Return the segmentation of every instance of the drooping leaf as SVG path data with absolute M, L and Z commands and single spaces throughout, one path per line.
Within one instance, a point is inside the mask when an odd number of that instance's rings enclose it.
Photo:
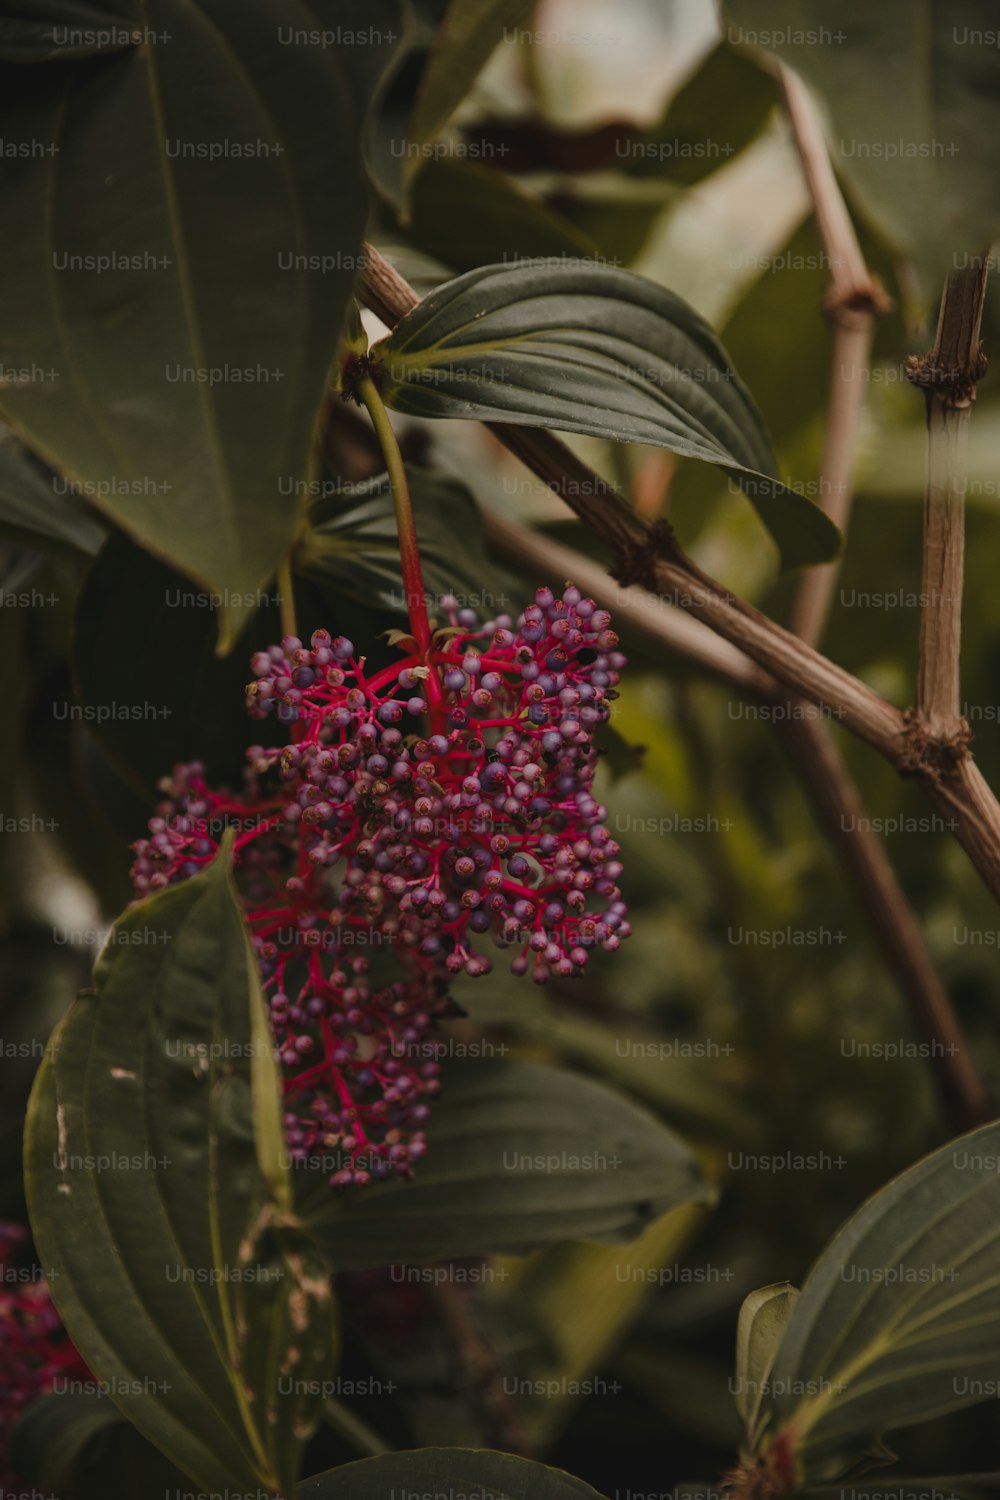
M 0 391 L 0 412 L 24 440 L 145 546 L 213 589 L 239 595 L 264 586 L 291 547 L 301 506 L 297 488 L 311 473 L 314 428 L 359 258 L 366 211 L 357 77 L 373 78 L 372 57 L 388 57 L 392 45 L 372 43 L 362 75 L 352 69 L 350 46 L 312 44 L 318 23 L 336 32 L 344 17 L 336 1 L 268 0 L 252 5 L 120 0 L 119 22 L 141 29 L 142 41 L 91 63 L 5 67 L 2 83 L 4 152 L 0 160 L 0 251 L 6 269 L 0 289 L 0 354 L 5 365 L 55 372 Z M 375 0 L 367 16 L 377 35 L 399 34 L 396 0 Z M 7 24 L 35 29 L 51 10 L 20 0 Z M 243 614 L 235 605 L 220 614 L 223 642 L 231 643 Z
M 991 1124 L 960 1138 L 927 1157 L 867 1201 L 834 1238 L 809 1275 L 786 1328 L 771 1371 L 771 1435 L 787 1431 L 806 1480 L 831 1478 L 875 1436 L 974 1404 L 999 1386 L 1000 1360 L 1000 1125 Z
M 662 1124 L 621 1096 L 596 1083 L 543 1065 L 488 1058 L 465 1061 L 443 1070 L 444 1089 L 428 1123 L 428 1150 L 412 1182 L 372 1185 L 331 1207 L 324 1205 L 309 1220 L 341 1268 L 504 1252 L 524 1254 L 548 1244 L 576 1240 L 624 1241 L 636 1236 L 655 1218 L 682 1203 L 710 1203 L 715 1196 L 688 1148 Z
M 638 275 L 606 266 L 567 266 L 543 262 L 481 267 L 433 291 L 372 351 L 385 400 L 399 411 L 423 417 L 459 417 L 508 422 L 652 444 L 719 465 L 739 482 L 777 542 L 786 566 L 819 562 L 835 554 L 840 533 L 817 505 L 784 487 L 775 477 L 776 461 L 758 411 L 709 326 L 680 298 Z
M 297 1492 L 299 1500 L 389 1500 L 412 1491 L 436 1495 L 477 1495 L 483 1500 L 601 1500 L 597 1493 L 581 1480 L 560 1470 L 505 1453 L 455 1448 L 437 1448 L 388 1454 L 349 1464 L 303 1481 Z
M 1000 230 L 1000 191 L 992 146 L 1000 124 L 1000 50 L 995 46 L 996 14 L 985 0 L 889 0 L 877 6 L 851 0 L 832 11 L 819 0 L 727 0 L 728 38 L 736 45 L 772 49 L 819 93 L 829 114 L 829 138 L 835 163 L 848 179 L 865 211 L 899 249 L 914 259 L 924 276 L 926 294 L 932 297 L 965 256 L 984 252 Z
M 95 968 L 94 989 L 78 999 L 51 1042 L 28 1107 L 25 1167 L 30 1218 L 40 1259 L 55 1270 L 50 1289 L 66 1327 L 87 1363 L 139 1431 L 207 1489 L 267 1486 L 289 1494 L 297 1473 L 297 1450 L 317 1415 L 309 1380 L 328 1372 L 332 1358 L 331 1297 L 325 1266 L 289 1211 L 290 1186 L 280 1130 L 277 1069 L 246 931 L 228 875 L 228 844 L 207 873 L 137 904 L 115 925 Z M 282 1390 L 278 1375 L 294 1371 L 293 1390 Z
M 353 486 L 349 497 L 325 497 L 313 507 L 308 528 L 304 531 L 295 554 L 295 571 L 341 593 L 406 615 L 394 505 L 387 476 L 380 476 L 362 485 Z M 432 615 L 442 594 L 453 594 L 461 604 L 480 609 L 487 615 L 513 610 L 515 602 L 507 575 L 490 558 L 484 541 L 481 517 L 472 494 L 462 482 L 408 464 L 407 473 L 415 515 L 424 578 Z

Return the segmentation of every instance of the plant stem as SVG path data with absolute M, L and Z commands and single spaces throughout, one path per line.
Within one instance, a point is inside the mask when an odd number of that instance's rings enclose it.
M 819 720 L 819 711 L 786 693 L 746 656 L 677 609 L 637 588 L 616 588 L 600 565 L 549 538 L 487 511 L 485 532 L 500 556 L 514 564 L 538 569 L 548 575 L 572 577 L 578 586 L 656 644 L 720 677 L 743 695 L 773 706 L 775 727 L 790 753 L 791 762 L 815 815 L 860 902 L 861 909 L 922 1039 L 930 1044 L 928 1057 L 945 1113 L 958 1132 L 993 1118 L 992 1106 L 949 997 L 935 969 L 920 929 L 879 839 L 873 832 L 860 794 L 828 728 Z
M 818 115 L 809 92 L 796 74 L 782 65 L 778 70 L 791 126 L 813 205 L 820 238 L 830 270 L 831 282 L 823 307 L 834 326 L 830 391 L 819 487 L 819 504 L 841 530 L 846 532 L 853 500 L 853 472 L 864 393 L 864 379 L 869 362 L 876 318 L 892 305 L 878 280 L 867 268 L 855 230 L 832 167 Z M 791 626 L 797 635 L 814 647 L 822 639 L 840 569 L 839 561 L 808 569 L 800 579 L 792 607 Z
M 925 390 L 927 409 L 927 477 L 925 501 L 921 623 L 917 688 L 917 714 L 921 730 L 933 738 L 963 747 L 968 731 L 961 711 L 960 656 L 964 553 L 964 494 L 968 427 L 977 382 L 986 368 L 979 337 L 989 256 L 983 254 L 978 265 L 949 277 L 943 292 L 934 346 L 925 358 L 908 362 L 908 377 Z
M 418 654 L 423 661 L 427 661 L 431 643 L 431 633 L 412 503 L 400 448 L 380 394 L 373 379 L 366 375 L 357 382 L 358 394 L 369 412 L 385 461 L 393 496 L 400 548 L 403 583 L 407 609 Z
M 297 624 L 293 581 L 290 560 L 286 559 L 277 570 L 276 580 L 279 596 L 279 604 L 282 633 L 286 636 L 297 636 Z

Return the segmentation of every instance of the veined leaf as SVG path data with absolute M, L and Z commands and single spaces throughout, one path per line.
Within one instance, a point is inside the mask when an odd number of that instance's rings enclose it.
M 2 83 L 4 152 L 0 160 L 0 365 L 38 373 L 0 389 L 0 413 L 28 444 L 142 544 L 209 588 L 237 596 L 264 586 L 291 547 L 300 513 L 299 492 L 312 470 L 314 429 L 360 256 L 367 205 L 361 162 L 362 109 L 357 78 L 374 81 L 373 57 L 388 58 L 398 27 L 397 0 L 371 0 L 366 20 L 373 32 L 359 73 L 348 46 L 309 43 L 318 26 L 343 27 L 340 0 L 260 0 L 254 3 L 119 0 L 117 24 L 138 30 L 139 40 L 92 63 L 5 67 Z M 32 31 L 68 8 L 17 0 L 5 25 Z M 233 605 L 220 616 L 223 642 L 230 645 L 245 611 Z
M 599 265 L 571 266 L 542 261 L 490 266 L 466 274 L 433 291 L 372 351 L 386 402 L 409 415 L 502 421 L 652 444 L 716 464 L 730 473 L 745 491 L 778 544 L 785 565 L 815 563 L 835 556 L 840 533 L 818 506 L 779 483 L 773 450 L 758 411 L 709 326 L 680 298 L 634 273 Z
M 656 1218 L 682 1203 L 712 1203 L 715 1194 L 688 1148 L 652 1116 L 605 1087 L 561 1070 L 524 1062 L 482 1058 L 443 1070 L 443 1097 L 435 1103 L 428 1126 L 428 1151 L 411 1183 L 374 1184 L 311 1217 L 318 1235 L 341 1268 L 505 1252 L 524 1254 L 548 1244 L 576 1240 L 631 1240 Z
M 601 1500 L 595 1491 L 583 1481 L 560 1470 L 505 1453 L 455 1448 L 438 1448 L 395 1453 L 351 1463 L 304 1481 L 298 1488 L 298 1500 L 389 1500 L 412 1491 L 443 1495 L 473 1494 L 484 1500 Z
M 839 1232 L 810 1273 L 787 1326 L 771 1371 L 771 1434 L 786 1432 L 807 1481 L 834 1477 L 871 1437 L 974 1404 L 1000 1391 L 1000 1124 L 991 1124 L 954 1141 L 917 1164 L 869 1200 Z
M 29 1210 L 39 1256 L 54 1269 L 51 1292 L 71 1337 L 92 1370 L 138 1430 L 207 1489 L 270 1487 L 290 1494 L 296 1480 L 298 1448 L 318 1415 L 309 1377 L 328 1372 L 332 1358 L 331 1299 L 327 1269 L 289 1211 L 290 1184 L 280 1133 L 277 1071 L 247 934 L 228 876 L 228 844 L 207 873 L 137 904 L 115 925 L 95 969 L 94 990 L 78 999 L 50 1044 L 29 1105 L 25 1150 Z M 293 1373 L 292 1391 L 283 1391 L 279 1376 Z

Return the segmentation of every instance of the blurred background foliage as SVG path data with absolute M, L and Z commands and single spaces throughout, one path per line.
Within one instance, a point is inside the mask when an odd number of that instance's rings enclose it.
M 856 901 L 820 837 L 775 732 L 727 690 L 624 631 L 630 663 L 613 728 L 643 755 L 603 775 L 610 825 L 622 845 L 635 934 L 617 956 L 572 984 L 531 992 L 498 973 L 459 992 L 469 1016 L 453 1032 L 603 1077 L 655 1110 L 697 1145 L 723 1193 L 719 1210 L 678 1210 L 629 1247 L 570 1246 L 490 1267 L 479 1285 L 397 1283 L 389 1273 L 350 1273 L 346 1289 L 348 1405 L 395 1444 L 497 1442 L 512 1420 L 531 1447 L 605 1491 L 660 1492 L 693 1475 L 717 1476 L 732 1461 L 739 1432 L 729 1383 L 737 1308 L 751 1288 L 786 1278 L 798 1282 L 837 1225 L 867 1194 L 949 1134 L 922 1057 L 855 1056 L 857 1042 L 914 1044 L 917 1038 Z M 816 486 L 830 370 L 830 331 L 819 306 L 828 279 L 793 146 L 770 78 L 728 48 L 704 0 L 543 0 L 521 34 L 504 41 L 449 127 L 451 154 L 423 161 L 408 209 L 398 201 L 387 125 L 371 151 L 385 188 L 373 240 L 423 292 L 469 266 L 526 255 L 595 256 L 638 271 L 685 297 L 712 322 L 763 411 L 790 482 Z M 234 780 L 250 732 L 241 706 L 248 654 L 280 633 L 273 603 L 259 610 L 228 660 L 214 658 L 211 607 L 163 610 L 168 590 L 193 588 L 82 506 L 74 544 L 48 548 L 39 533 L 51 480 L 8 439 L 0 447 L 0 492 L 35 495 L 32 526 L 3 534 L 1 799 L 5 835 L 0 880 L 6 1083 L 0 1214 L 23 1218 L 16 1136 L 42 1039 L 87 979 L 101 931 L 128 899 L 128 841 L 142 832 L 156 778 L 178 757 L 202 754 L 216 780 Z M 859 213 L 864 250 L 896 301 L 878 327 L 859 454 L 857 503 L 824 650 L 901 707 L 913 700 L 920 578 L 924 402 L 901 378 L 902 360 L 931 342 L 906 273 Z M 970 866 L 915 788 L 834 728 L 890 852 L 986 1076 L 1000 1087 L 1000 919 Z M 782 621 L 792 589 L 759 522 L 717 471 L 650 450 L 574 438 L 573 447 L 652 515 L 667 515 L 699 563 Z M 335 402 L 324 428 L 333 549 L 297 562 L 299 620 L 370 641 L 400 618 L 360 566 L 385 557 L 385 539 L 338 523 L 380 468 L 363 423 Z M 988 780 L 1000 786 L 1000 608 L 994 535 L 1000 503 L 1000 394 L 985 380 L 971 426 L 963 681 L 977 757 Z M 467 487 L 478 506 L 516 517 L 597 558 L 601 551 L 542 486 L 474 424 L 403 422 L 406 457 Z M 490 560 L 460 487 L 450 498 L 461 523 L 441 541 L 440 582 L 515 612 L 542 579 Z M 980 1407 L 909 1435 L 910 1472 L 989 1468 L 986 1417 Z M 167 704 L 161 722 L 70 723 L 64 704 Z M 474 1375 L 479 1345 L 492 1349 L 513 1381 L 560 1381 L 558 1398 L 497 1391 Z M 742 1164 L 749 1153 L 820 1155 L 820 1170 L 753 1171 Z M 420 74 L 420 51 L 397 76 L 384 118 L 405 110 Z M 353 1450 L 327 1431 L 307 1472 Z M 1000 347 L 1000 303 L 987 297 L 985 348 Z M 420 520 L 429 547 L 444 501 L 433 495 Z M 745 932 L 789 933 L 784 947 L 738 941 Z M 428 27 L 441 7 L 419 7 Z

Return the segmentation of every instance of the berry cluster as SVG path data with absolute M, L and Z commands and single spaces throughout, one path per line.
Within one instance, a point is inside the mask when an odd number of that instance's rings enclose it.
M 288 1144 L 298 1160 L 335 1150 L 341 1162 L 332 1179 L 338 1186 L 409 1170 L 424 1148 L 425 1098 L 437 1092 L 439 1067 L 427 1032 L 449 1009 L 449 977 L 488 973 L 492 960 L 476 945 L 485 938 L 512 952 L 512 970 L 541 982 L 580 974 L 594 948 L 615 949 L 630 930 L 618 887 L 619 853 L 593 792 L 596 727 L 608 718 L 623 660 L 608 614 L 570 585 L 560 599 L 542 588 L 516 624 L 505 615 L 484 625 L 452 599 L 441 600 L 449 621 L 423 659 L 416 651 L 371 677 L 351 641 L 317 630 L 308 647 L 294 636 L 254 656 L 246 701 L 252 718 L 276 717 L 289 726 L 291 743 L 279 749 L 250 748 L 242 795 L 210 791 L 201 766 L 177 767 L 147 838 L 136 845 L 135 884 L 141 895 L 196 873 L 215 856 L 222 827 L 237 824 L 236 860 L 286 1082 Z
M 0 1343 L 4 1354 L 0 1376 L 0 1494 L 13 1494 L 21 1486 L 10 1466 L 9 1449 L 11 1434 L 28 1406 L 53 1390 L 57 1381 L 92 1381 L 91 1375 L 68 1337 L 50 1297 L 47 1285 L 33 1267 L 16 1264 L 16 1254 L 27 1246 L 28 1232 L 19 1224 L 0 1222 Z

